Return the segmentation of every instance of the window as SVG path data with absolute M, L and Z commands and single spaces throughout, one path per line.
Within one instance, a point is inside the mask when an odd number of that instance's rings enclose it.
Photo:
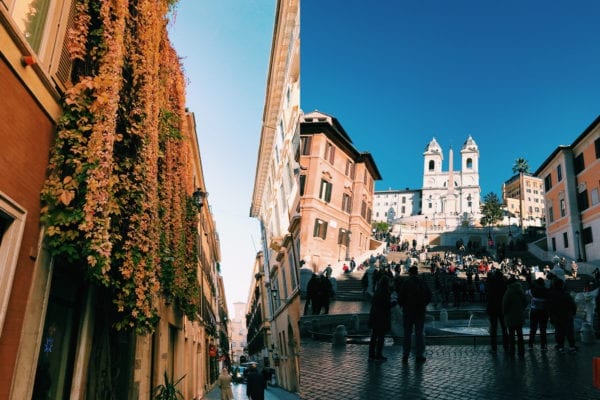
M 324 159 L 328 160 L 332 165 L 334 163 L 335 155 L 335 147 L 329 142 L 326 143 L 326 144 L 324 156 Z
M 300 189 L 299 187 L 300 192 L 300 196 L 303 196 L 305 192 L 306 179 L 306 175 L 300 175 L 299 178 L 299 183 Z
M 311 148 L 312 136 L 301 136 L 300 141 L 301 139 L 301 155 L 310 155 L 311 151 Z
M 402 214 L 405 214 L 406 211 L 405 206 L 402 206 L 401 209 Z
M 314 228 L 313 237 L 318 237 L 322 239 L 326 239 L 327 227 L 328 223 L 320 219 L 315 219 L 315 223 Z
M 406 197 L 403 196 L 402 199 L 402 203 L 405 204 L 406 202 Z
M 562 179 L 562 166 L 559 164 L 557 167 L 557 182 L 560 182 Z
M 599 200 L 599 195 L 598 188 L 593 188 L 590 193 L 591 197 L 591 201 L 592 205 L 595 205 L 599 203 L 600 199 Z
M 322 178 L 320 187 L 319 198 L 322 200 L 326 202 L 330 202 L 331 200 L 332 183 L 329 182 L 323 179 Z
M 600 159 L 600 138 L 597 138 L 594 143 L 595 143 L 595 149 L 596 159 Z
M 548 192 L 552 187 L 552 183 L 551 174 L 548 174 L 544 179 L 544 187 L 546 192 Z
M 585 210 L 589 207 L 589 203 L 587 194 L 587 190 L 585 190 L 577 194 L 577 202 L 579 209 L 580 212 Z
M 564 232 L 563 235 L 563 244 L 565 249 L 569 247 L 568 235 L 567 232 Z
M 26 212 L 14 203 L 8 197 L 4 197 L 0 191 L 0 336 L 2 332 L 4 321 L 6 315 L 9 299 L 12 289 L 13 280 L 16 269 L 23 231 L 25 226 Z
M 344 192 L 342 199 L 342 210 L 348 213 L 351 213 L 352 205 L 352 200 L 351 196 L 345 193 Z
M 434 171 L 435 167 L 435 162 L 432 160 L 430 160 L 428 164 L 428 170 L 430 171 Z
M 348 246 L 350 241 L 350 231 L 349 231 L 345 229 L 341 228 L 339 229 L 338 238 L 338 244 Z
M 584 245 L 585 245 L 593 243 L 592 227 L 587 227 L 583 229 L 583 231 L 582 240 Z
M 346 163 L 345 175 L 353 179 L 354 179 L 354 163 L 350 160 L 348 159 Z
M 548 218 L 550 223 L 554 222 L 553 207 L 550 205 L 548 208 Z
M 367 206 L 365 201 L 362 201 L 361 206 L 361 217 L 365 219 L 366 219 Z
M 582 153 L 580 154 L 574 158 L 574 170 L 575 174 L 579 174 L 581 172 L 585 169 L 584 154 Z
M 72 65 L 66 41 L 68 28 L 72 27 L 75 5 L 76 1 L 68 0 L 10 0 L 6 2 L 10 13 L 14 22 L 45 68 L 63 89 L 70 80 Z
M 473 160 L 471 158 L 467 158 L 466 163 L 466 168 L 468 169 L 472 169 L 473 167 Z
M 556 252 L 556 240 L 553 236 L 551 240 L 552 251 L 555 252 Z
M 560 213 L 561 217 L 565 217 L 566 213 L 566 203 L 564 199 L 560 199 Z

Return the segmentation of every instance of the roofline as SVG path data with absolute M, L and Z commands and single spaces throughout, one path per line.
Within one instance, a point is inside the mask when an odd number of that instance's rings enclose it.
M 594 121 L 573 141 L 571 145 L 559 145 L 542 163 L 536 170 L 534 174 L 537 177 L 556 156 L 560 152 L 567 149 L 573 149 L 577 145 L 594 129 L 600 124 L 600 115 L 598 115 Z

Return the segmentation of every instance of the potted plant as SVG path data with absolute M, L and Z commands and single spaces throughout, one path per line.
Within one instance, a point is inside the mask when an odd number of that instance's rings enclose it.
M 180 400 L 184 399 L 184 397 L 180 390 L 176 388 L 178 384 L 185 376 L 185 375 L 180 378 L 176 381 L 170 380 L 166 371 L 164 373 L 164 383 L 157 386 L 153 389 L 152 393 L 155 400 Z

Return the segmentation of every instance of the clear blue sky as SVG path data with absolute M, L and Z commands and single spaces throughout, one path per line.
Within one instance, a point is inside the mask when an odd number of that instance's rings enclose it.
M 301 105 L 305 112 L 317 109 L 338 117 L 359 150 L 372 152 L 384 179 L 375 188 L 420 188 L 422 179 L 422 151 L 434 135 L 446 153 L 451 145 L 457 152 L 470 133 L 480 146 L 480 176 L 483 193 L 500 191 L 501 183 L 511 176 L 515 158 L 525 157 L 534 171 L 559 144 L 570 144 L 600 113 L 600 2 L 560 1 L 489 1 L 327 0 L 301 0 Z M 247 300 L 251 269 L 260 241 L 257 221 L 248 217 L 254 180 L 273 29 L 276 0 L 180 0 L 175 21 L 170 25 L 170 36 L 184 64 L 187 80 L 187 105 L 195 114 L 209 200 L 221 239 L 222 267 L 228 303 Z
M 444 150 L 444 170 L 448 169 L 448 151 L 451 145 L 454 150 L 455 170 L 460 167 L 460 148 L 469 134 L 474 138 L 480 148 L 480 181 L 483 195 L 493 191 L 500 196 L 502 183 L 512 176 L 514 161 L 521 156 L 528 160 L 531 172 L 535 171 L 557 146 L 571 143 L 600 113 L 600 1 L 547 1 L 427 0 L 423 1 L 303 0 L 301 12 L 301 105 L 304 113 L 315 109 L 336 116 L 359 150 L 372 153 L 384 179 L 375 185 L 377 190 L 422 187 L 423 150 L 434 136 Z
M 198 137 L 209 201 L 220 237 L 222 258 L 221 266 L 230 314 L 234 312 L 233 302 L 246 302 L 256 253 L 261 247 L 257 220 L 249 217 L 256 165 L 274 21 L 275 0 L 181 0 L 178 5 L 175 21 L 170 24 L 170 37 L 182 60 L 188 81 L 187 90 L 187 107 L 195 114 Z

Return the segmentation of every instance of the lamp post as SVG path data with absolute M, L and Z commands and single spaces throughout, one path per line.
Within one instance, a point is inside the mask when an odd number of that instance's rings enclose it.
M 580 245 L 579 240 L 579 231 L 576 231 L 575 234 L 575 239 L 577 246 L 577 261 L 579 262 L 583 261 L 581 257 Z
M 203 204 L 203 200 L 208 197 L 208 192 L 203 191 L 199 188 L 198 188 L 194 191 L 193 196 L 193 200 L 195 205 L 200 209 L 202 208 Z

